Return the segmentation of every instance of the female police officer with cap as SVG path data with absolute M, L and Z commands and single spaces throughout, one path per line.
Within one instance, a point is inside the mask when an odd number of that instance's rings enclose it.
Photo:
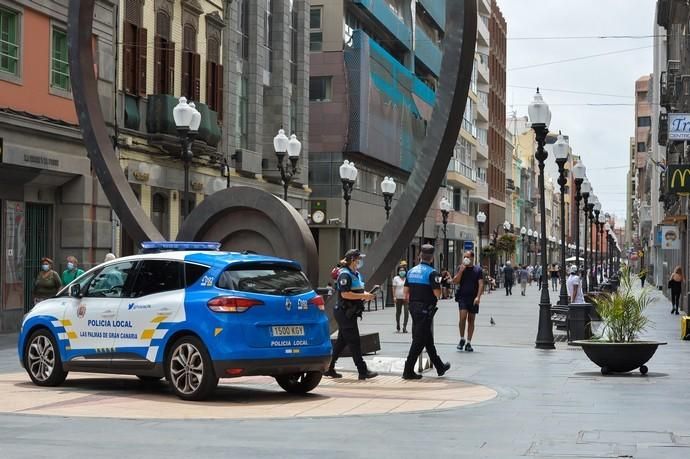
M 355 364 L 358 370 L 360 380 L 376 377 L 377 373 L 369 371 L 362 357 L 357 319 L 362 313 L 364 309 L 364 301 L 374 300 L 374 295 L 364 290 L 364 284 L 358 271 L 361 266 L 364 255 L 357 249 L 350 249 L 345 256 L 346 265 L 341 269 L 337 279 L 336 289 L 337 293 L 337 303 L 334 310 L 334 317 L 338 325 L 338 336 L 333 348 L 332 359 L 328 370 L 323 375 L 334 378 L 339 378 L 343 376 L 335 371 L 335 363 L 346 346 L 348 346 Z

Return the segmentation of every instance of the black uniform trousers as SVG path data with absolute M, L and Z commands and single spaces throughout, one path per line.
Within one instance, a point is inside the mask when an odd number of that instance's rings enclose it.
M 362 356 L 360 341 L 360 335 L 357 322 L 357 317 L 348 318 L 343 310 L 338 307 L 334 312 L 334 317 L 338 325 L 338 336 L 333 348 L 332 358 L 329 369 L 334 369 L 336 361 L 347 345 L 349 349 L 353 360 L 358 370 L 359 374 L 367 374 L 367 367 Z
M 412 317 L 412 342 L 406 362 L 404 371 L 406 375 L 414 372 L 415 363 L 425 347 L 433 365 L 437 370 L 443 367 L 443 363 L 439 356 L 435 347 L 432 326 L 433 328 L 433 319 L 426 305 L 410 302 L 410 313 Z

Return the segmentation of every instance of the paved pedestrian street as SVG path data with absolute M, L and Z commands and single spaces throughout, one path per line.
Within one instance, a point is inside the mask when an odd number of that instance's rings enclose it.
M 539 294 L 534 284 L 525 296 L 506 297 L 500 290 L 484 296 L 477 322 L 473 353 L 457 352 L 457 305 L 444 300 L 435 319 L 435 335 L 439 354 L 453 366 L 444 378 L 437 378 L 433 370 L 426 371 L 421 382 L 402 381 L 397 374 L 386 374 L 368 382 L 356 382 L 351 359 L 343 357 L 339 365 L 346 377 L 339 381 L 325 380 L 312 394 L 300 397 L 286 394 L 268 378 L 225 379 L 212 400 L 187 404 L 174 397 L 163 384 L 143 385 L 131 377 L 72 374 L 60 388 L 40 388 L 33 386 L 16 361 L 16 335 L 0 335 L 0 456 L 4 458 L 26 457 L 140 457 L 153 454 L 163 457 L 396 457 L 546 458 L 565 457 L 599 458 L 622 457 L 647 458 L 690 458 L 690 400 L 684 390 L 690 379 L 690 342 L 679 341 L 679 317 L 669 315 L 670 304 L 660 296 L 648 312 L 655 325 L 645 337 L 667 341 L 650 362 L 647 377 L 635 372 L 625 375 L 604 377 L 579 349 L 558 341 L 554 351 L 535 350 Z M 405 356 L 412 336 L 395 332 L 394 308 L 367 313 L 361 325 L 362 332 L 379 331 L 383 351 L 367 360 L 395 362 Z

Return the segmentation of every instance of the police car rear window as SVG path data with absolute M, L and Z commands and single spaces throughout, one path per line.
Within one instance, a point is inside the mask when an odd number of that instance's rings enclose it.
M 296 295 L 306 293 L 313 289 L 303 272 L 291 267 L 278 265 L 241 265 L 228 268 L 220 277 L 217 284 L 219 288 L 243 292 L 273 295 Z
M 185 285 L 188 287 L 194 284 L 208 271 L 209 267 L 192 263 L 185 263 Z

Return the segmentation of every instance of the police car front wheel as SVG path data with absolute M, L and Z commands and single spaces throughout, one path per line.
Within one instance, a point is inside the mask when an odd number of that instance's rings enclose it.
M 185 336 L 176 341 L 170 350 L 166 363 L 166 377 L 176 395 L 185 400 L 202 400 L 208 397 L 215 389 L 218 383 L 218 378 L 215 374 L 210 357 L 203 343 L 197 338 L 193 336 Z
M 305 394 L 317 387 L 322 378 L 322 372 L 305 372 L 303 373 L 299 373 L 275 376 L 277 383 L 287 392 L 297 394 Z
M 64 381 L 68 373 L 63 370 L 61 358 L 54 338 L 48 330 L 42 329 L 33 333 L 27 342 L 24 354 L 24 366 L 34 384 L 41 386 L 58 386 Z

